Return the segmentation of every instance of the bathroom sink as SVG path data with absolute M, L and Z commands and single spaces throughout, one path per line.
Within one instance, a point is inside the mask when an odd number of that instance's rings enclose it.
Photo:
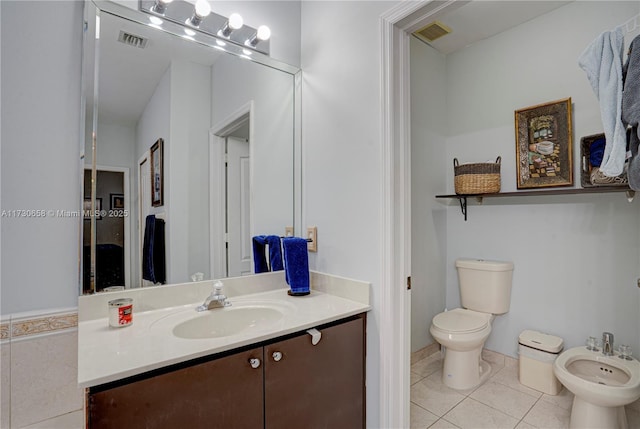
M 266 301 L 249 302 L 235 301 L 231 306 L 198 312 L 192 307 L 180 310 L 160 318 L 151 324 L 150 330 L 170 332 L 176 337 L 184 339 L 208 339 L 219 338 L 262 331 L 273 328 L 284 323 L 285 316 L 296 310 L 286 303 Z
M 271 326 L 281 320 L 285 314 L 276 308 L 257 306 L 250 306 L 234 307 L 232 306 L 223 308 L 211 310 L 203 312 L 192 318 L 176 325 L 172 331 L 175 336 L 188 339 L 197 339 L 223 337 L 234 335 L 247 331 L 262 329 Z
M 572 374 L 584 380 L 602 385 L 615 386 L 620 386 L 625 384 L 629 381 L 630 377 L 625 371 L 600 361 L 584 359 L 576 359 L 567 366 L 567 370 Z

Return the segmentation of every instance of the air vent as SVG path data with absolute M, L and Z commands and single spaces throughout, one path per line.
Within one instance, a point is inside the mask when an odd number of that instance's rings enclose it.
M 441 37 L 451 33 L 451 29 L 442 23 L 438 21 L 434 21 L 423 28 L 415 32 L 416 35 L 429 42 L 431 42 Z
M 121 30 L 119 34 L 118 41 L 125 44 L 133 47 L 137 47 L 143 49 L 146 47 L 148 40 L 144 38 Z

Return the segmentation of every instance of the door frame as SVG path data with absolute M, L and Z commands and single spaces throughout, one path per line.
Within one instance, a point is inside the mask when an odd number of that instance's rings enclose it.
M 381 183 L 381 217 L 380 240 L 381 248 L 380 347 L 380 423 L 382 427 L 409 427 L 410 419 L 410 347 L 411 325 L 410 316 L 411 294 L 407 286 L 407 280 L 411 273 L 411 184 L 410 63 L 410 35 L 446 10 L 460 7 L 470 1 L 449 0 L 445 1 L 428 0 L 416 2 L 401 2 L 380 17 L 381 53 Z
M 210 150 L 209 173 L 210 193 L 209 197 L 210 211 L 210 262 L 212 279 L 226 277 L 225 270 L 227 261 L 225 227 L 226 206 L 225 201 L 226 186 L 225 169 L 225 139 L 245 122 L 248 116 L 249 126 L 249 138 L 250 176 L 249 180 L 250 184 L 249 221 L 250 234 L 253 235 L 254 228 L 253 191 L 253 165 L 254 149 L 252 143 L 254 139 L 254 101 L 251 100 L 239 108 L 224 119 L 210 128 L 209 133 Z

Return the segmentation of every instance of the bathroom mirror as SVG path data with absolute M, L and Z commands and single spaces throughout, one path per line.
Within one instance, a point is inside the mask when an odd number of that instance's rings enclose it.
M 119 286 L 130 288 L 251 274 L 251 236 L 258 234 L 284 234 L 286 226 L 298 227 L 300 212 L 299 186 L 295 185 L 299 171 L 298 134 L 295 130 L 299 119 L 298 69 L 256 52 L 247 52 L 236 46 L 222 46 L 215 38 L 201 34 L 187 35 L 181 26 L 174 24 L 150 25 L 149 15 L 112 2 L 87 3 L 83 73 L 83 96 L 86 103 L 84 165 L 84 207 L 93 211 L 85 213 L 83 225 L 81 293 L 92 293 Z M 151 278 L 144 258 L 156 257 L 163 244 L 164 261 L 156 261 Z M 150 218 L 156 235 L 150 234 Z M 158 238 L 161 226 L 165 232 Z

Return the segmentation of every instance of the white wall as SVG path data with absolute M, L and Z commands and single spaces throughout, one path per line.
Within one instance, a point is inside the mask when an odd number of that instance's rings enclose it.
M 253 139 L 250 143 L 250 155 L 252 159 L 251 205 L 254 234 L 271 234 L 282 235 L 286 226 L 293 223 L 293 173 L 294 79 L 293 75 L 236 57 L 226 56 L 215 63 L 212 68 L 212 88 L 213 94 L 212 123 L 215 127 L 248 103 L 253 101 Z M 225 76 L 234 76 L 233 81 L 229 81 Z
M 303 186 L 303 226 L 318 226 L 318 252 L 310 255 L 310 268 L 321 271 L 372 282 L 372 310 L 368 315 L 367 334 L 367 427 L 379 427 L 379 401 L 380 384 L 386 382 L 378 378 L 380 362 L 379 337 L 380 292 L 380 210 L 381 206 L 380 69 L 381 50 L 379 16 L 395 4 L 389 2 L 303 1 L 302 6 L 302 63 L 303 75 L 302 98 Z
M 2 160 L 2 209 L 78 210 L 80 206 L 81 163 L 79 159 L 80 149 L 80 102 L 82 21 L 82 3 L 63 1 L 24 2 L 2 1 L 1 6 L 2 72 L 1 118 Z M 79 289 L 79 268 L 78 263 L 80 219 L 48 216 L 41 218 L 2 218 L 1 314 L 51 308 L 75 306 Z M 24 24 L 24 16 L 30 17 L 28 29 Z
M 445 156 L 445 148 L 447 129 L 446 66 L 446 57 L 413 36 L 410 41 L 411 59 L 411 220 L 411 275 L 412 279 L 411 300 L 411 350 L 416 351 L 434 342 L 429 332 L 430 320 L 445 307 L 446 261 L 447 239 L 446 234 L 447 208 L 434 199 L 434 195 L 442 193 L 446 186 L 447 165 L 450 161 Z
M 510 312 L 494 321 L 492 334 L 485 345 L 489 349 L 516 357 L 518 334 L 525 329 L 536 329 L 563 337 L 567 347 L 580 345 L 588 335 L 598 336 L 605 330 L 615 333 L 617 343 L 628 343 L 639 350 L 640 296 L 635 281 L 639 277 L 640 245 L 640 204 L 628 204 L 623 194 L 605 195 L 486 200 L 482 206 L 469 205 L 469 221 L 465 222 L 455 201 L 447 208 L 446 235 L 446 307 L 451 308 L 461 305 L 454 262 L 459 257 L 509 260 L 515 263 L 514 279 Z M 577 58 L 588 44 L 603 31 L 614 27 L 638 13 L 638 4 L 631 2 L 574 2 L 566 6 L 497 36 L 475 44 L 447 57 L 446 65 L 449 136 L 446 143 L 446 175 L 449 186 L 437 193 L 453 193 L 453 168 L 448 161 L 457 156 L 462 162 L 478 162 L 502 156 L 502 191 L 516 191 L 515 169 L 514 111 L 520 108 L 572 96 L 574 137 L 574 172 L 579 172 L 579 138 L 602 131 L 597 101 L 584 73 L 577 65 Z M 438 299 L 441 292 L 436 289 L 429 296 Z M 580 175 L 574 175 L 574 181 L 579 187 Z
M 165 185 L 163 198 L 164 206 L 152 207 L 148 213 L 157 215 L 164 212 L 167 225 L 165 232 L 167 262 L 171 261 L 171 234 L 168 226 L 171 220 L 166 212 L 171 200 L 166 184 L 171 180 L 171 164 L 167 159 L 170 155 L 171 138 L 170 134 L 171 88 L 171 67 L 168 67 L 148 103 L 136 126 L 136 139 L 135 160 L 136 164 L 132 171 L 132 192 L 131 204 L 132 210 L 130 214 L 137 220 L 139 215 L 139 200 L 138 189 L 140 177 L 139 172 L 138 160 L 146 153 L 148 158 L 147 162 L 151 162 L 149 152 L 152 145 L 161 137 L 164 141 L 163 153 L 164 173 L 164 181 Z M 140 248 L 137 244 L 133 253 L 131 276 L 133 284 L 137 285 L 142 267 L 139 265 L 140 257 L 139 252 Z M 171 264 L 167 263 L 166 268 L 167 279 L 171 278 Z M 138 244 L 138 233 L 134 227 L 134 238 Z M 140 223 L 140 230 L 144 235 L 144 226 Z M 151 202 L 144 202 L 148 207 Z

